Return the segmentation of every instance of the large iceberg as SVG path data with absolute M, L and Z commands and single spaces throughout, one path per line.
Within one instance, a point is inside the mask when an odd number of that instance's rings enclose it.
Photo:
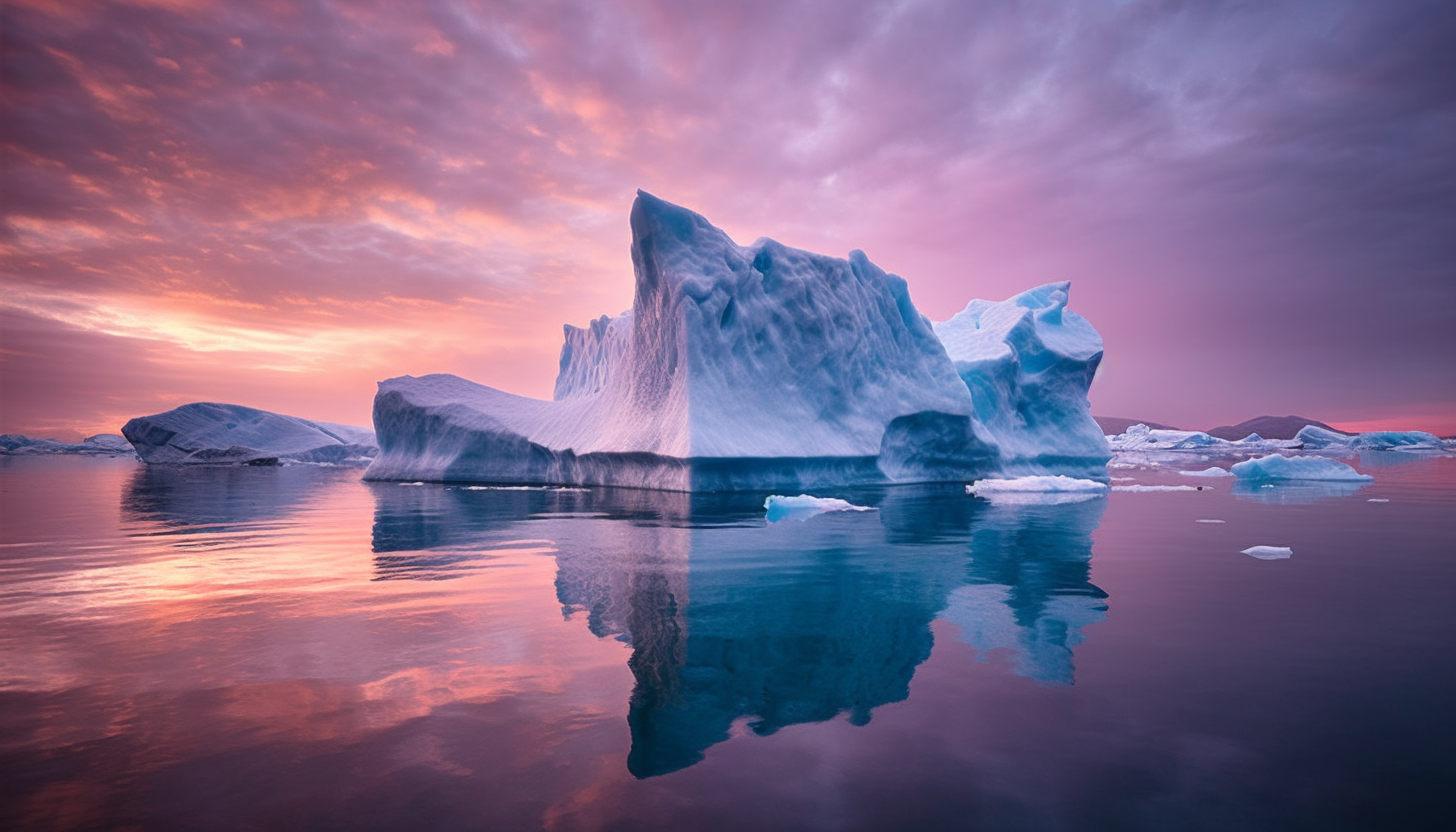
M 630 213 L 636 290 L 631 311 L 580 328 L 567 325 L 553 401 L 524 398 L 449 375 L 394 378 L 380 384 L 373 412 L 381 450 L 365 477 L 374 480 L 620 485 L 684 491 L 799 488 L 894 482 L 966 482 L 1013 465 L 1018 473 L 1069 473 L 1103 478 L 1108 451 L 1089 414 L 1085 392 L 1101 349 L 1094 329 L 1064 309 L 1066 285 L 1056 284 L 1000 304 L 976 304 L 944 325 L 951 332 L 974 324 L 967 315 L 1007 322 L 1002 336 L 1016 343 L 992 362 L 1006 379 L 972 388 L 929 322 L 912 304 L 904 279 L 882 271 L 857 250 L 844 260 L 790 248 L 766 238 L 742 247 L 696 213 L 640 192 Z
M 121 431 L 144 462 L 177 464 L 218 463 L 269 463 L 290 462 L 364 465 L 377 451 L 373 432 L 369 428 L 314 421 L 233 404 L 203 402 L 188 404 L 164 413 L 130 419 Z

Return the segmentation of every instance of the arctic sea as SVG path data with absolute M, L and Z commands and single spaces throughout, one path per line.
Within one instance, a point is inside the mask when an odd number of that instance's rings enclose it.
M 994 506 L 950 486 L 833 492 L 874 509 L 766 524 L 761 493 L 729 497 L 620 490 L 515 490 L 363 483 L 357 470 L 302 467 L 149 468 L 128 460 L 0 457 L 0 829 L 740 830 L 821 829 L 1311 830 L 1448 828 L 1456 769 L 1456 460 L 1384 455 L 1354 460 L 1372 485 L 1236 490 L 1229 479 L 1186 478 L 1170 471 L 1113 471 L 1143 484 L 1210 485 L 1209 491 L 1123 493 L 1065 506 Z M 1291 547 L 1292 557 L 1267 561 L 1240 553 L 1253 546 Z

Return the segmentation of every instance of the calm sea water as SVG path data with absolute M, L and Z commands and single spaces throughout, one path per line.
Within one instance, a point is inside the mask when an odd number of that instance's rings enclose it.
M 673 829 L 1075 829 L 1450 829 L 1456 760 L 1456 460 L 1361 459 L 1378 481 L 1362 489 L 1231 489 L 1231 483 L 1133 471 L 1139 482 L 1212 484 L 1198 493 L 1122 493 L 1080 505 L 993 507 L 952 488 L 900 488 L 837 494 L 878 509 L 766 525 L 761 494 L 729 497 L 604 490 L 494 490 L 361 483 L 358 471 L 309 468 L 152 468 L 117 460 L 4 457 L 0 467 L 0 827 L 8 829 Z M 1257 544 L 1293 547 L 1289 560 L 1261 561 L 1239 551 Z

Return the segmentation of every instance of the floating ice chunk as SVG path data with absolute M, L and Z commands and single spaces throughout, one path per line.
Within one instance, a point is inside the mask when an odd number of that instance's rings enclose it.
M 1193 522 L 1201 524 L 1225 524 L 1227 521 L 1220 519 L 1197 519 Z
M 1253 482 L 1304 480 L 1355 482 L 1373 482 L 1373 477 L 1360 473 L 1347 464 L 1327 458 L 1311 456 L 1301 457 L 1289 457 L 1278 455 L 1269 455 L 1237 463 L 1230 468 L 1234 476 L 1242 480 Z
M 1292 556 L 1292 548 L 1275 546 L 1260 545 L 1251 547 L 1241 551 L 1241 553 L 1263 560 L 1269 560 L 1286 559 Z
M 1179 473 L 1184 476 L 1197 477 L 1228 477 L 1233 475 L 1229 470 L 1215 466 L 1200 470 L 1190 471 L 1180 471 Z
M 1135 484 L 1114 486 L 1110 490 L 1118 492 L 1173 492 L 1209 490 L 1211 486 L 1169 485 L 1151 485 Z
M 1006 479 L 985 479 L 966 486 L 966 493 L 1001 504 L 1061 504 L 1096 499 L 1107 494 L 1109 488 L 1106 484 L 1092 480 L 1080 479 L 1059 475 L 1050 476 L 1040 475 Z
M 802 521 L 825 513 L 850 511 L 854 512 L 875 510 L 871 507 L 859 506 L 837 498 L 823 498 L 803 494 L 796 496 L 771 495 L 766 499 L 764 505 L 768 522 L 772 523 L 788 520 Z
M 1366 502 L 1375 503 L 1388 503 L 1391 501 L 1386 498 L 1369 498 Z

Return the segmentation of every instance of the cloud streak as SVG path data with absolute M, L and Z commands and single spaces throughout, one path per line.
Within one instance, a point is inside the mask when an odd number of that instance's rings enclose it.
M 1456 431 L 1456 173 L 1449 164 L 1456 136 L 1456 12 L 1441 3 L 918 2 L 854 3 L 443 2 L 415 4 L 11 2 L 4 15 L 3 307 L 25 327 L 4 330 L 2 430 L 114 430 L 57 385 L 66 340 L 105 342 L 151 370 L 88 380 L 86 394 L 115 403 L 107 413 L 134 415 L 181 396 L 245 401 L 314 417 L 367 422 L 372 380 L 407 372 L 451 371 L 525 394 L 549 395 L 561 324 L 621 310 L 632 296 L 625 213 L 638 186 L 700 210 L 743 242 L 763 234 L 830 254 L 858 247 L 906 278 L 923 312 L 944 319 L 973 297 L 1001 298 L 1046 280 L 1073 279 L 1074 302 L 1106 335 L 1109 356 L 1093 394 L 1096 410 L 1200 426 L 1285 410 L 1338 421 L 1420 418 L 1422 426 Z M 45 362 L 20 357 L 41 327 L 55 340 Z

